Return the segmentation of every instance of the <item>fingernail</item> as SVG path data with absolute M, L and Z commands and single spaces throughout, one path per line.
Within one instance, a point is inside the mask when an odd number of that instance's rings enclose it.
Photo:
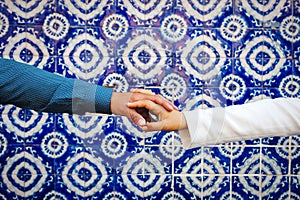
M 140 126 L 144 126 L 146 123 L 145 119 L 139 119 L 138 124 Z

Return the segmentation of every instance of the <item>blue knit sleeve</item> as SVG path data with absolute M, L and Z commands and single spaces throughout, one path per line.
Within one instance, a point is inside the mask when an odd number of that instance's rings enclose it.
M 86 112 L 93 112 L 109 114 L 110 112 L 110 102 L 113 91 L 112 89 L 88 83 L 87 82 L 75 79 L 70 79 L 45 71 L 29 65 L 5 59 L 0 59 L 0 104 L 12 104 L 19 107 L 44 112 L 66 113 L 83 114 Z

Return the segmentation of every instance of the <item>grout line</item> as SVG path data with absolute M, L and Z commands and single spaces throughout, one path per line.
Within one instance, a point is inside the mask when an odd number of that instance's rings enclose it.
M 259 155 L 260 153 L 260 162 L 259 160 L 260 164 L 260 168 L 259 179 L 259 191 L 260 195 L 259 197 L 261 200 L 263 195 L 262 186 L 262 146 L 263 148 L 262 142 L 262 138 L 258 139 L 260 140 L 259 145 L 260 151 Z

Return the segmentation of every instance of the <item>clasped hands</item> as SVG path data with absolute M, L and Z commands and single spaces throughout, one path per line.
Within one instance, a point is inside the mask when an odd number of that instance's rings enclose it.
M 113 114 L 122 115 L 127 117 L 137 125 L 141 127 L 145 131 L 159 131 L 163 130 L 168 131 L 178 130 L 187 128 L 187 124 L 184 116 L 182 112 L 178 111 L 177 107 L 160 95 L 155 95 L 152 91 L 140 89 L 133 89 L 128 93 L 119 93 L 117 92 L 113 93 L 111 100 L 111 111 Z M 152 115 L 155 115 L 155 119 L 154 121 Z

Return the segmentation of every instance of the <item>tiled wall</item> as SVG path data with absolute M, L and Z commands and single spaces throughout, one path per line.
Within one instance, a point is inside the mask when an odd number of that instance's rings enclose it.
M 294 0 L 158 0 L 85 0 L 35 0 L 0 0 L 0 56 L 31 64 L 39 68 L 71 78 L 81 79 L 97 84 L 115 85 L 117 91 L 125 92 L 134 87 L 147 87 L 173 101 L 183 110 L 240 104 L 265 98 L 288 97 L 300 97 L 300 0 Z M 126 118 L 111 116 L 88 116 L 41 114 L 7 105 L 0 108 L 0 199 L 179 199 L 300 199 L 300 137 L 278 138 L 269 138 L 184 150 L 177 132 L 158 132 L 144 133 Z

